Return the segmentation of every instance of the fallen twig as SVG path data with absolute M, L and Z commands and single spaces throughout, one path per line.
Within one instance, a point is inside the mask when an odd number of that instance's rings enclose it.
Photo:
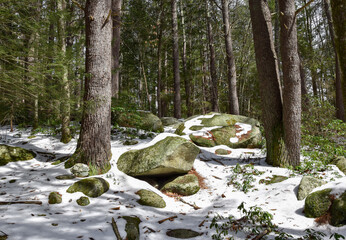
M 200 227 L 204 226 L 204 223 L 207 221 L 205 220 L 204 220 L 197 226 Z
M 160 224 L 168 220 L 171 221 L 173 221 L 175 217 L 176 218 L 178 217 L 176 215 L 174 216 L 163 219 L 157 222 Z
M 20 204 L 33 204 L 42 205 L 42 201 L 0 201 L 0 205 L 5 205 Z
M 265 235 L 269 234 L 270 231 L 267 229 L 265 230 L 261 233 L 252 239 L 253 240 L 259 240 L 265 236 Z
M 113 217 L 112 218 L 112 222 L 111 224 L 114 232 L 117 238 L 117 240 L 123 240 L 120 234 L 116 223 Z
M 180 198 L 179 197 L 179 201 L 180 201 L 194 208 L 194 210 L 195 210 L 202 209 L 195 204 L 192 204 L 185 201 L 184 199 Z
M 222 178 L 212 175 L 212 177 L 213 177 L 219 180 L 222 180 Z
M 219 163 L 224 166 L 226 166 L 224 163 L 217 159 L 213 158 L 212 160 Z

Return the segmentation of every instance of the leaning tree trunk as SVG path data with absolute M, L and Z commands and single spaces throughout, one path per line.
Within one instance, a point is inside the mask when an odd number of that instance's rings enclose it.
M 229 113 L 238 115 L 239 113 L 239 106 L 237 92 L 237 84 L 236 73 L 235 60 L 233 52 L 231 33 L 231 30 L 229 20 L 229 6 L 228 8 L 229 1 L 227 0 L 222 0 L 222 9 L 223 23 L 225 43 L 226 48 L 227 66 L 227 74 L 229 90 L 229 94 L 228 98 L 229 102 Z
M 267 155 L 267 163 L 276 166 L 281 166 L 286 160 L 285 147 L 283 137 L 284 139 L 283 121 L 282 117 L 283 111 L 280 81 L 277 58 L 274 44 L 270 11 L 266 0 L 250 0 L 249 3 L 253 34 L 257 69 L 260 82 L 260 90 L 262 105 L 262 113 L 266 139 Z
M 59 19 L 58 23 L 59 31 L 59 41 L 60 49 L 62 56 L 62 60 L 63 62 L 61 67 L 62 71 L 62 76 L 61 83 L 63 90 L 61 93 L 62 95 L 61 111 L 62 127 L 62 131 L 61 142 L 66 143 L 70 142 L 71 138 L 70 127 L 69 129 L 70 119 L 70 88 L 68 78 L 68 68 L 66 60 L 66 48 L 65 23 L 66 25 L 64 14 L 65 14 L 66 4 L 65 0 L 59 0 L 58 3 Z
M 296 166 L 300 164 L 300 152 L 301 130 L 301 83 L 299 65 L 299 61 L 297 41 L 297 34 L 295 12 L 295 4 L 294 0 L 279 0 L 280 18 L 280 26 L 281 30 L 280 35 L 280 46 L 282 62 L 283 80 L 284 87 L 283 90 L 283 114 L 284 132 L 285 134 L 284 139 L 287 152 L 287 161 L 282 164 Z
M 334 49 L 335 57 L 335 81 L 336 99 L 335 103 L 336 107 L 336 117 L 341 120 L 345 122 L 345 112 L 342 93 L 341 75 L 341 71 L 339 61 L 338 53 L 336 49 L 335 42 L 335 34 L 332 22 L 332 19 L 330 5 L 330 1 L 328 0 L 324 0 L 324 4 L 325 12 L 327 17 L 329 29 L 330 34 L 333 48 Z
M 178 32 L 177 11 L 177 0 L 171 0 L 172 22 L 173 47 L 173 64 L 174 86 L 174 117 L 179 119 L 180 117 L 181 119 L 181 103 L 180 86 L 180 82 L 179 61 L 179 53 Z
M 67 163 L 67 167 L 79 162 L 89 165 L 91 169 L 90 174 L 100 174 L 106 172 L 110 169 L 111 149 L 110 141 L 111 125 L 110 119 L 111 101 L 111 49 L 112 27 L 111 19 L 108 18 L 111 8 L 111 0 L 87 0 L 85 10 L 86 34 L 86 72 L 83 110 L 80 137 L 78 143 L 77 148 L 74 154 Z
M 119 69 L 120 65 L 120 56 L 121 34 L 121 16 L 122 12 L 121 10 L 122 4 L 122 0 L 112 0 L 112 19 L 113 23 L 112 40 L 112 96 L 118 99 L 119 95 L 120 85 L 120 73 Z

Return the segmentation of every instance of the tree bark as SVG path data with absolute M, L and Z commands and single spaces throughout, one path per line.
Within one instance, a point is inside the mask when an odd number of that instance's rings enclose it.
M 345 122 L 345 112 L 343 100 L 342 90 L 341 77 L 341 73 L 338 54 L 335 44 L 335 33 L 334 31 L 332 19 L 330 5 L 330 1 L 328 0 L 324 0 L 324 7 L 328 22 L 329 29 L 332 45 L 334 50 L 335 58 L 335 80 L 336 100 L 335 104 L 336 106 L 336 117 L 341 120 Z
M 111 50 L 112 26 L 111 19 L 106 20 L 111 10 L 111 0 L 87 0 L 85 10 L 86 34 L 86 70 L 85 87 L 82 119 L 80 135 L 76 151 L 67 164 L 67 166 L 80 162 L 89 165 L 91 175 L 99 174 L 107 172 L 110 168 L 109 160 L 111 159 L 111 147 L 110 142 L 111 124 L 110 120 L 111 100 Z
M 256 63 L 260 84 L 260 90 L 262 105 L 262 114 L 266 138 L 267 156 L 266 162 L 275 166 L 281 166 L 284 161 L 285 163 L 285 152 L 283 124 L 283 110 L 278 63 L 273 38 L 271 16 L 268 4 L 266 0 L 250 0 L 249 3 L 255 49 Z
M 177 11 L 177 0 L 171 0 L 172 21 L 172 25 L 173 47 L 173 64 L 174 86 L 174 117 L 179 119 L 180 117 L 181 119 L 181 101 L 180 86 L 180 82 L 179 61 L 179 47 L 178 32 Z
M 209 7 L 209 0 L 206 0 L 206 10 L 207 34 L 210 58 L 210 67 L 211 87 L 211 95 L 212 111 L 215 112 L 219 112 L 218 101 L 218 83 L 216 70 L 215 59 L 214 39 L 210 16 Z
M 162 22 L 164 13 L 163 4 L 163 0 L 161 0 L 160 3 L 160 11 L 157 24 L 158 32 L 158 46 L 157 59 L 158 65 L 157 84 L 157 104 L 158 110 L 157 108 L 158 116 L 159 118 L 163 117 L 162 110 L 161 92 L 162 84 L 162 39 L 163 31 Z
M 237 84 L 236 73 L 235 60 L 233 52 L 231 33 L 231 30 L 229 20 L 229 10 L 228 6 L 229 4 L 229 0 L 222 0 L 222 8 L 223 24 L 225 43 L 226 48 L 227 66 L 227 74 L 229 91 L 228 95 L 229 105 L 229 113 L 238 115 L 239 113 L 239 106 L 237 92 Z
M 112 97 L 119 98 L 120 82 L 120 69 L 119 71 L 120 63 L 120 56 L 121 34 L 121 30 L 122 0 L 112 0 L 112 21 L 113 25 L 112 36 Z
M 65 25 L 66 23 L 64 15 L 65 15 L 66 4 L 65 0 L 58 0 L 59 22 L 58 20 L 59 40 L 60 49 L 62 57 L 61 76 L 61 83 L 63 90 L 61 93 L 62 95 L 61 111 L 62 129 L 62 135 L 60 141 L 64 143 L 68 143 L 71 139 L 71 135 L 69 126 L 70 122 L 70 89 L 68 77 L 68 68 L 66 60 L 66 46 Z
M 346 5 L 344 1 L 345 0 L 332 0 L 331 3 L 333 22 L 333 24 L 335 32 L 335 43 L 337 54 L 341 75 L 341 80 L 342 92 L 343 102 L 344 108 L 346 105 L 346 46 Z
M 284 86 L 283 91 L 283 112 L 284 134 L 284 139 L 287 152 L 287 161 L 282 164 L 296 166 L 300 164 L 300 151 L 301 129 L 301 83 L 299 67 L 299 59 L 297 47 L 297 34 L 295 14 L 295 4 L 294 0 L 279 0 L 280 20 L 280 26 L 281 30 L 280 35 L 280 46 L 282 62 L 283 78 L 283 82 Z

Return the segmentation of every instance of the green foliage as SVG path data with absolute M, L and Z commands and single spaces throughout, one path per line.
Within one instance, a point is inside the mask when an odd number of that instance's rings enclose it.
M 328 166 L 335 157 L 340 156 L 346 156 L 346 144 L 344 140 L 346 136 L 346 123 L 343 122 L 334 118 L 335 113 L 335 109 L 329 102 L 314 98 L 309 98 L 311 106 L 308 112 L 304 112 L 302 118 L 302 153 L 306 160 L 300 165 L 296 169 L 299 173 L 312 175 L 324 171 L 328 169 Z
M 255 186 L 251 184 L 255 181 L 254 175 L 257 176 L 263 174 L 264 172 L 259 171 L 251 164 L 244 165 L 243 168 L 241 165 L 237 164 L 236 166 L 231 168 L 231 175 L 230 180 L 227 184 L 229 187 L 229 185 L 233 185 L 236 189 L 246 193 L 250 191 L 250 189 L 254 187 Z

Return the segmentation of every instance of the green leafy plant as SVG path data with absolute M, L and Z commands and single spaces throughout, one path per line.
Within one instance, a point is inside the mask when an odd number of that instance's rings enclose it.
M 229 185 L 233 185 L 236 189 L 244 192 L 245 193 L 249 192 L 251 188 L 255 187 L 251 183 L 255 182 L 255 178 L 252 176 L 257 176 L 262 174 L 265 173 L 260 171 L 256 170 L 252 164 L 249 164 L 242 166 L 238 164 L 236 166 L 231 169 L 232 174 L 231 175 L 230 180 L 227 184 L 229 187 Z

